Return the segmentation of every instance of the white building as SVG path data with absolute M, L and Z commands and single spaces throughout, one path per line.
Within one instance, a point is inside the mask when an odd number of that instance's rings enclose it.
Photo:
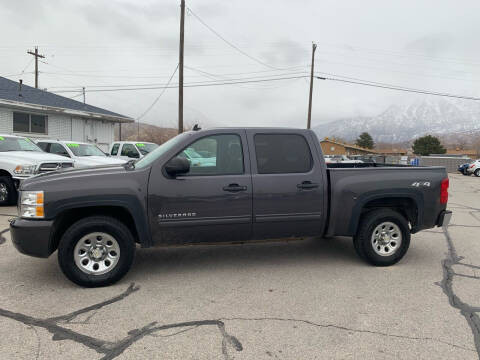
M 126 123 L 133 122 L 133 119 L 104 109 L 93 106 L 45 91 L 28 86 L 0 77 L 0 133 L 20 135 L 35 139 L 46 138 L 50 139 L 67 140 L 95 143 L 104 151 L 108 151 L 108 147 L 114 140 L 114 123 Z

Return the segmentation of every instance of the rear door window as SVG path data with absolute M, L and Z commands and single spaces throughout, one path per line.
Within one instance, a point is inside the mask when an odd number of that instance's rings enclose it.
M 254 138 L 257 166 L 258 174 L 300 173 L 307 173 L 312 169 L 313 161 L 309 146 L 306 140 L 302 135 L 294 134 L 256 134 Z

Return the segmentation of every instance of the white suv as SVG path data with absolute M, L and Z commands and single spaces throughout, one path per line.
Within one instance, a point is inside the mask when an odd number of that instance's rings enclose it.
M 109 157 L 95 145 L 89 143 L 70 141 L 46 140 L 38 140 L 37 145 L 46 152 L 74 159 L 75 167 L 89 167 L 101 165 L 107 165 L 122 164 L 126 162 L 125 160 Z
M 16 203 L 17 197 L 17 189 L 20 182 L 37 174 L 54 171 L 66 168 L 70 168 L 74 166 L 74 161 L 60 156 L 46 153 L 29 139 L 23 137 L 11 135 L 0 135 L 0 205 L 7 205 Z
M 480 177 L 480 159 L 478 159 L 472 163 L 468 166 L 466 170 L 468 175 L 474 174 L 475 176 Z
M 135 159 L 141 158 L 149 153 L 158 147 L 158 145 L 154 143 L 148 142 L 143 142 L 139 141 L 137 142 L 123 141 L 113 142 L 110 148 L 109 153 L 112 157 L 119 157 L 126 160 Z

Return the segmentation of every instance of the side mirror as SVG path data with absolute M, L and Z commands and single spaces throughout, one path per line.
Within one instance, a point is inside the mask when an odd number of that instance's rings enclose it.
M 190 169 L 190 164 L 189 160 L 186 159 L 178 156 L 173 158 L 167 162 L 164 168 L 167 174 L 173 177 L 177 176 L 178 175 L 188 173 Z

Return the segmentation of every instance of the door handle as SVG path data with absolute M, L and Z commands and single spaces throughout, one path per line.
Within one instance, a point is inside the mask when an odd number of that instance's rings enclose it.
M 224 192 L 225 191 L 232 192 L 236 192 L 245 191 L 247 190 L 247 186 L 241 186 L 237 184 L 233 183 L 235 184 L 230 184 L 226 186 L 223 187 Z
M 313 183 L 310 181 L 303 181 L 302 183 L 298 184 L 297 183 L 297 188 L 302 189 L 312 189 L 320 187 L 318 183 Z

